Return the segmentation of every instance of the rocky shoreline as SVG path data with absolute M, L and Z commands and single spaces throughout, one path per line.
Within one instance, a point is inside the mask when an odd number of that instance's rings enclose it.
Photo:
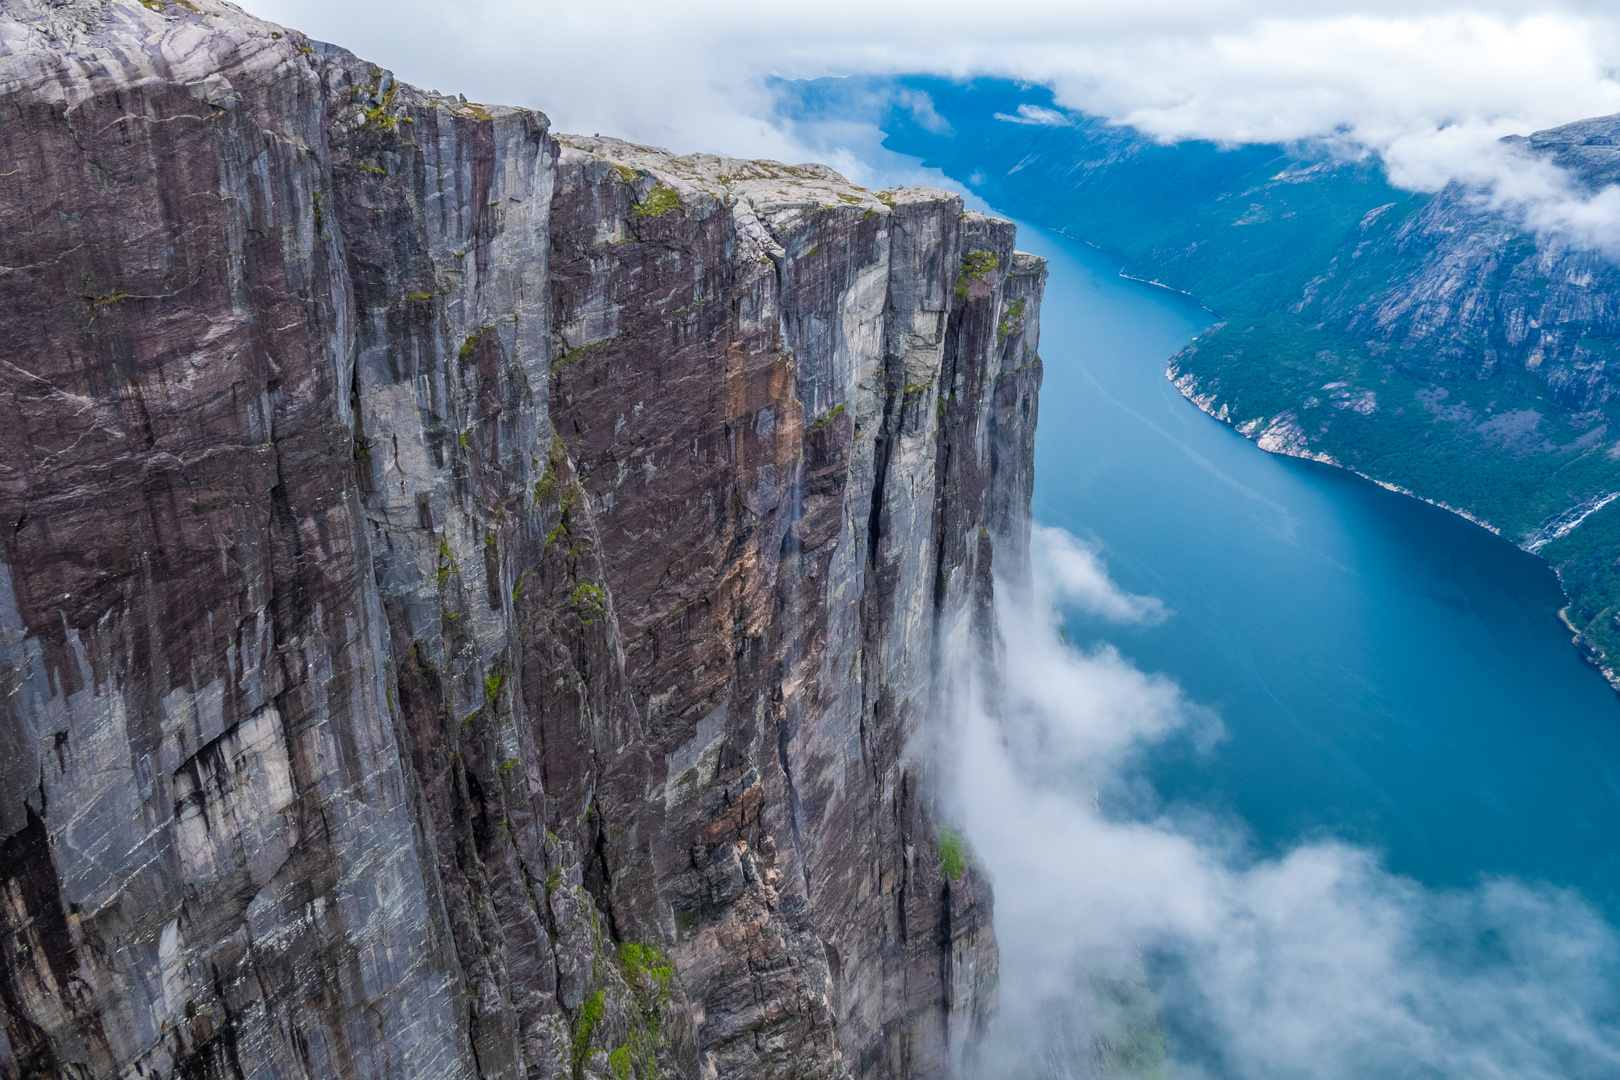
M 1185 398 L 1206 414 L 1226 424 L 1268 452 L 1315 461 L 1348 471 L 1389 491 L 1422 501 L 1461 517 L 1498 536 L 1506 537 L 1500 528 L 1466 510 L 1432 499 L 1349 466 L 1331 455 L 1312 449 L 1296 422 L 1293 426 L 1294 437 L 1286 437 L 1288 412 L 1269 420 L 1257 419 L 1239 423 L 1230 414 L 1229 406 L 1212 394 L 1199 392 L 1198 380 L 1192 375 L 1180 372 L 1174 358 L 1167 364 L 1166 376 Z M 1599 671 L 1616 691 L 1620 693 L 1620 672 L 1597 650 L 1591 647 L 1582 628 L 1573 623 L 1568 616 L 1570 605 L 1559 610 L 1559 619 L 1572 634 L 1571 640 L 1583 658 Z M 1587 517 L 1612 502 L 1615 496 L 1590 501 L 1574 524 L 1550 539 L 1566 536 Z M 1549 540 L 1538 541 L 1535 535 L 1516 546 L 1536 556 Z M 1557 566 L 1553 566 L 1567 601 L 1572 599 Z

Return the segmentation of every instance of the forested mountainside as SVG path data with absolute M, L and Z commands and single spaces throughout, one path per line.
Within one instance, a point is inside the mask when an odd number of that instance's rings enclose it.
M 1189 397 L 1270 450 L 1327 460 L 1463 513 L 1550 560 L 1571 600 L 1565 614 L 1583 651 L 1620 686 L 1620 269 L 1610 257 L 1555 235 L 1538 235 L 1458 185 L 1429 196 L 1392 189 L 1376 159 L 1347 162 L 1303 146 L 1160 145 L 1131 129 L 1057 108 L 1048 90 L 1002 81 L 910 78 L 777 83 L 784 115 L 802 121 L 865 119 L 886 132 L 885 145 L 941 169 L 1002 210 L 1117 252 L 1129 273 L 1195 295 L 1222 320 L 1170 361 L 1169 374 Z M 1519 151 L 1557 162 L 1593 193 L 1620 178 L 1620 116 L 1593 119 L 1515 139 Z

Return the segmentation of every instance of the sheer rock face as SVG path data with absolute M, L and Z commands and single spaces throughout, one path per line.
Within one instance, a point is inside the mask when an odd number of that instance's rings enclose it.
M 991 571 L 1024 572 L 1039 360 L 1034 356 L 1043 265 L 1012 250 L 1013 229 L 925 188 L 873 195 L 820 167 L 671 155 L 609 139 L 554 138 L 543 115 L 426 94 L 345 53 L 209 0 L 8 0 L 0 10 L 0 409 L 0 674 L 0 1077 L 948 1076 L 971 1052 L 993 1005 L 996 961 L 986 882 L 943 872 L 936 839 L 934 745 L 949 707 L 951 659 L 988 651 Z
M 1571 237 L 1570 228 L 1540 228 L 1536 220 L 1492 208 L 1479 191 L 1454 182 L 1414 213 L 1386 215 L 1393 206 L 1375 208 L 1362 222 L 1353 252 L 1308 285 L 1299 309 L 1363 338 L 1382 355 L 1393 347 L 1400 367 L 1435 381 L 1486 379 L 1503 370 L 1523 369 L 1545 385 L 1556 405 L 1577 412 L 1592 412 L 1620 400 L 1620 373 L 1615 342 L 1620 333 L 1620 267 L 1598 229 Z M 1520 153 L 1567 171 L 1569 200 L 1592 198 L 1620 178 L 1620 122 L 1619 113 L 1503 140 Z

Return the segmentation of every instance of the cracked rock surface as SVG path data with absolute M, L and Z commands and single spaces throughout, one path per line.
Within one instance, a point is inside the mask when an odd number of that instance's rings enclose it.
M 970 865 L 953 878 L 939 859 L 936 754 L 960 657 L 992 655 L 992 576 L 1026 573 L 1043 263 L 1013 250 L 1013 228 L 932 189 L 870 193 L 824 167 L 735 160 L 553 134 L 544 115 L 416 91 L 374 65 L 213 0 L 3 0 L 0 4 L 0 1002 L 0 1077 L 947 1077 L 969 1060 L 995 1005 L 990 886 Z

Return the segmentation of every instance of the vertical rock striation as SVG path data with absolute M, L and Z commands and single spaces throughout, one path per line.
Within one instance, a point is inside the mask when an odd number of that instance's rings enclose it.
M 931 189 L 869 193 L 825 168 L 666 153 L 609 139 L 555 138 L 541 114 L 419 92 L 372 65 L 212 0 L 8 0 L 0 10 L 0 410 L 0 711 L 0 1077 L 944 1077 L 964 1067 L 993 1008 L 996 962 L 987 882 L 940 857 L 933 761 L 953 657 L 988 646 L 992 571 L 1021 573 L 1026 558 L 1042 263 L 1012 250 L 1013 229 Z

